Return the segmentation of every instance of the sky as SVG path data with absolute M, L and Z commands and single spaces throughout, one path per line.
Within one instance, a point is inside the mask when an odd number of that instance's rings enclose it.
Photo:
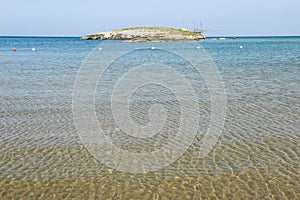
M 160 26 L 192 29 L 202 24 L 202 28 L 206 30 L 204 34 L 207 36 L 245 36 L 280 35 L 300 35 L 300 0 L 206 0 L 184 0 L 178 1 L 172 0 L 149 0 L 147 1 L 139 0 L 48 0 L 0 0 L 0 35 L 64 36 L 78 36 L 127 27 L 148 26 Z

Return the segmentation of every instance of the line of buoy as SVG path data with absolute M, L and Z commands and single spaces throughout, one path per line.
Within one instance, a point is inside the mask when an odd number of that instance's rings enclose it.
M 17 48 L 12 48 L 13 51 L 17 51 Z M 36 51 L 36 48 L 33 48 L 30 50 L 35 51 Z

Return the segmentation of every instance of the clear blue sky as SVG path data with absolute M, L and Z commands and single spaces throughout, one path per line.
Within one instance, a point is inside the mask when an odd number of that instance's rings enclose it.
M 206 0 L 180 0 L 182 1 L 169 0 L 84 0 L 0 0 L 0 35 L 81 35 L 125 27 L 146 26 L 164 26 L 180 28 L 193 28 L 193 24 L 200 24 L 202 21 L 203 28 L 209 30 L 205 33 L 207 36 L 218 35 L 300 35 L 300 0 Z

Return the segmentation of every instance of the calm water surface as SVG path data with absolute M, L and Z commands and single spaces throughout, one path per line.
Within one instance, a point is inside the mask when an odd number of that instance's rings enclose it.
M 227 97 L 227 115 L 223 133 L 215 147 L 206 158 L 199 158 L 201 135 L 197 137 L 186 153 L 175 162 L 163 169 L 153 172 L 137 174 L 116 171 L 100 163 L 89 153 L 80 140 L 73 121 L 72 108 L 72 91 L 77 72 L 85 58 L 102 41 L 81 41 L 77 38 L 40 38 L 0 37 L 0 186 L 0 195 L 1 199 L 113 199 L 300 199 L 300 86 L 300 37 L 264 38 L 240 38 L 234 40 L 219 41 L 207 39 L 195 45 L 202 46 L 211 56 L 219 68 L 225 85 Z M 109 97 L 108 88 L 98 87 L 96 101 L 97 116 L 102 126 L 107 129 L 115 143 L 132 151 L 150 151 L 154 145 L 146 141 L 133 141 L 115 132 L 115 126 L 109 113 Z M 152 102 L 163 102 L 175 114 L 178 103 L 173 95 L 166 90 L 153 86 L 140 92 L 139 98 L 133 97 L 132 117 L 141 123 L 147 121 L 147 111 Z M 200 130 L 205 131 L 209 125 L 210 107 L 210 97 L 202 79 L 193 82 L 198 89 L 201 118 Z M 120 61 L 120 68 L 106 72 L 107 78 L 101 81 L 114 80 L 122 68 L 122 62 L 136 62 L 132 56 L 132 60 Z M 144 48 L 154 46 L 162 48 L 169 43 L 141 44 Z M 185 48 L 185 43 L 177 43 L 181 48 Z M 183 71 L 193 77 L 193 71 Z M 171 59 L 170 64 L 176 65 L 176 61 Z M 113 46 L 115 42 L 105 42 Z M 160 95 L 153 92 L 160 90 Z M 142 57 L 147 58 L 146 51 Z M 17 51 L 11 51 L 15 47 Z

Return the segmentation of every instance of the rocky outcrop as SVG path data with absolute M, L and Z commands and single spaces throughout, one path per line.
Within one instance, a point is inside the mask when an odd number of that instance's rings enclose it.
M 81 38 L 83 40 L 124 40 L 128 42 L 162 42 L 185 41 L 193 41 L 197 40 L 204 39 L 203 35 L 188 31 L 183 29 L 179 29 L 160 27 L 139 27 L 137 28 L 129 28 L 111 31 L 106 32 L 102 32 L 97 34 L 88 35 Z

